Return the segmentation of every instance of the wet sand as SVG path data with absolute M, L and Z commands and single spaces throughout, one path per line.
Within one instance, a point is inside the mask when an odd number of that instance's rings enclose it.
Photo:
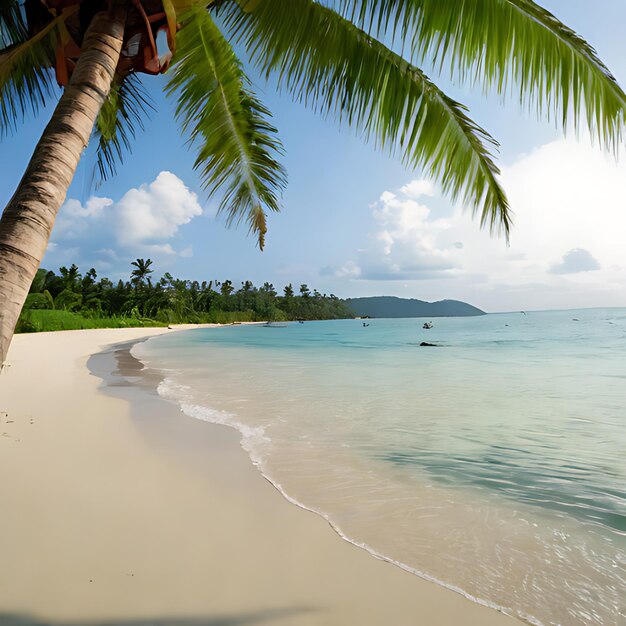
M 128 353 L 129 343 L 172 330 L 166 329 L 101 329 L 16 336 L 9 355 L 10 367 L 0 377 L 0 555 L 0 624 L 41 625 L 46 624 L 231 626 L 252 624 L 319 625 L 470 625 L 491 626 L 520 623 L 510 618 L 380 560 L 341 539 L 323 519 L 286 501 L 259 473 L 240 446 L 238 432 L 189 418 L 154 394 L 155 381 L 142 375 L 141 367 Z

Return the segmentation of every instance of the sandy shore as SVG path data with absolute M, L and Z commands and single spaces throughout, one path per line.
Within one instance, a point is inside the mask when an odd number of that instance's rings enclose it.
M 145 390 L 112 386 L 107 394 L 99 390 L 102 380 L 87 370 L 88 357 L 111 345 L 171 331 L 164 329 L 113 329 L 76 331 L 16 336 L 9 354 L 10 366 L 0 378 L 0 624 L 41 625 L 45 624 L 235 626 L 260 624 L 362 626 L 512 625 L 519 622 L 378 560 L 338 537 L 324 520 L 289 503 L 261 476 L 238 445 L 238 434 L 230 429 L 193 420 Z M 97 358 L 100 367 L 114 363 L 113 352 Z

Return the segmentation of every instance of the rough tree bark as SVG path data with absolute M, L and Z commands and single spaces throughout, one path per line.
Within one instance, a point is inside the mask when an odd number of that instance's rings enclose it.
M 118 5 L 114 13 L 104 12 L 96 15 L 85 37 L 80 57 L 69 84 L 65 90 L 36 148 L 18 188 L 0 218 L 0 366 L 4 363 L 17 321 L 34 277 L 45 252 L 57 213 L 64 200 L 82 153 L 88 142 L 99 111 L 110 90 L 122 47 L 126 10 Z

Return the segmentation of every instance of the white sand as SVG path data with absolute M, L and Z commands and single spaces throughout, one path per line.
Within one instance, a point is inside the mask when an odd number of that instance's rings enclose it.
M 365 626 L 512 625 L 519 622 L 405 572 L 340 539 L 324 520 L 287 502 L 254 468 L 238 444 L 237 432 L 190 419 L 157 398 L 146 397 L 139 406 L 100 392 L 101 381 L 86 369 L 87 358 L 107 345 L 170 331 L 166 329 L 108 329 L 22 335 L 15 337 L 9 356 L 11 367 L 0 376 L 0 412 L 0 450 L 0 624 L 99 624 L 240 626 L 258 624 Z

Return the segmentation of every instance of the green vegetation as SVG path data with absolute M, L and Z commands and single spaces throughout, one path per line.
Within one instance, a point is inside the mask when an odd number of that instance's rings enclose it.
M 153 320 L 128 317 L 85 317 L 79 313 L 61 310 L 28 310 L 24 309 L 18 323 L 17 331 L 22 333 L 67 330 L 73 330 L 97 328 L 149 327 L 167 326 L 163 323 Z
M 409 299 L 390 296 L 352 298 L 345 301 L 355 315 L 362 317 L 383 318 L 430 317 L 448 317 L 484 315 L 485 312 L 467 303 L 455 300 L 444 300 L 436 302 L 427 302 L 415 299 Z
M 176 279 L 168 273 L 154 283 L 151 277 L 153 273 L 151 260 L 138 259 L 133 262 L 129 281 L 113 282 L 106 278 L 99 279 L 94 268 L 82 275 L 76 265 L 61 267 L 57 273 L 43 269 L 38 270 L 16 328 L 16 332 L 33 332 L 59 330 L 153 326 L 163 326 L 173 323 L 225 323 L 268 320 L 276 321 L 349 318 L 355 315 L 336 295 L 321 294 L 316 290 L 311 291 L 306 284 L 300 285 L 297 295 L 292 285 L 287 285 L 280 296 L 272 284 L 266 282 L 258 289 L 249 281 L 242 282 L 238 290 L 230 280 L 201 282 Z
M 137 75 L 170 72 L 164 93 L 176 103 L 170 109 L 195 157 L 194 166 L 208 195 L 220 195 L 219 207 L 230 223 L 246 222 L 263 249 L 267 227 L 266 212 L 279 210 L 287 176 L 281 161 L 284 150 L 268 110 L 245 71 L 249 65 L 283 92 L 321 114 L 353 127 L 358 135 L 398 155 L 409 166 L 436 180 L 447 195 L 472 209 L 492 231 L 510 232 L 511 216 L 495 159 L 498 141 L 471 119 L 467 109 L 436 86 L 437 75 L 451 75 L 455 82 L 512 98 L 565 127 L 586 128 L 604 147 L 617 148 L 623 137 L 626 115 L 626 95 L 591 46 L 547 10 L 530 0 L 164 0 L 145 3 L 135 0 L 0 0 L 0 136 L 18 126 L 28 115 L 52 104 L 56 82 L 65 88 L 13 196 L 0 217 L 0 365 L 4 360 L 29 286 L 39 266 L 58 211 L 67 193 L 79 159 L 90 139 L 96 144 L 99 180 L 110 178 L 129 151 L 153 106 Z M 192 298 L 154 304 L 153 309 L 165 316 L 211 315 L 213 295 L 209 305 L 197 311 Z M 297 301 L 258 291 L 260 309 L 290 316 Z M 315 317 L 336 311 L 336 304 L 321 297 L 316 302 Z M 62 307 L 88 307 L 69 292 Z M 301 293 L 297 305 L 308 313 L 312 297 Z M 132 310 L 149 306 L 137 288 Z M 167 277 L 162 291 L 177 294 L 175 280 Z M 228 297 L 219 306 L 231 307 Z

